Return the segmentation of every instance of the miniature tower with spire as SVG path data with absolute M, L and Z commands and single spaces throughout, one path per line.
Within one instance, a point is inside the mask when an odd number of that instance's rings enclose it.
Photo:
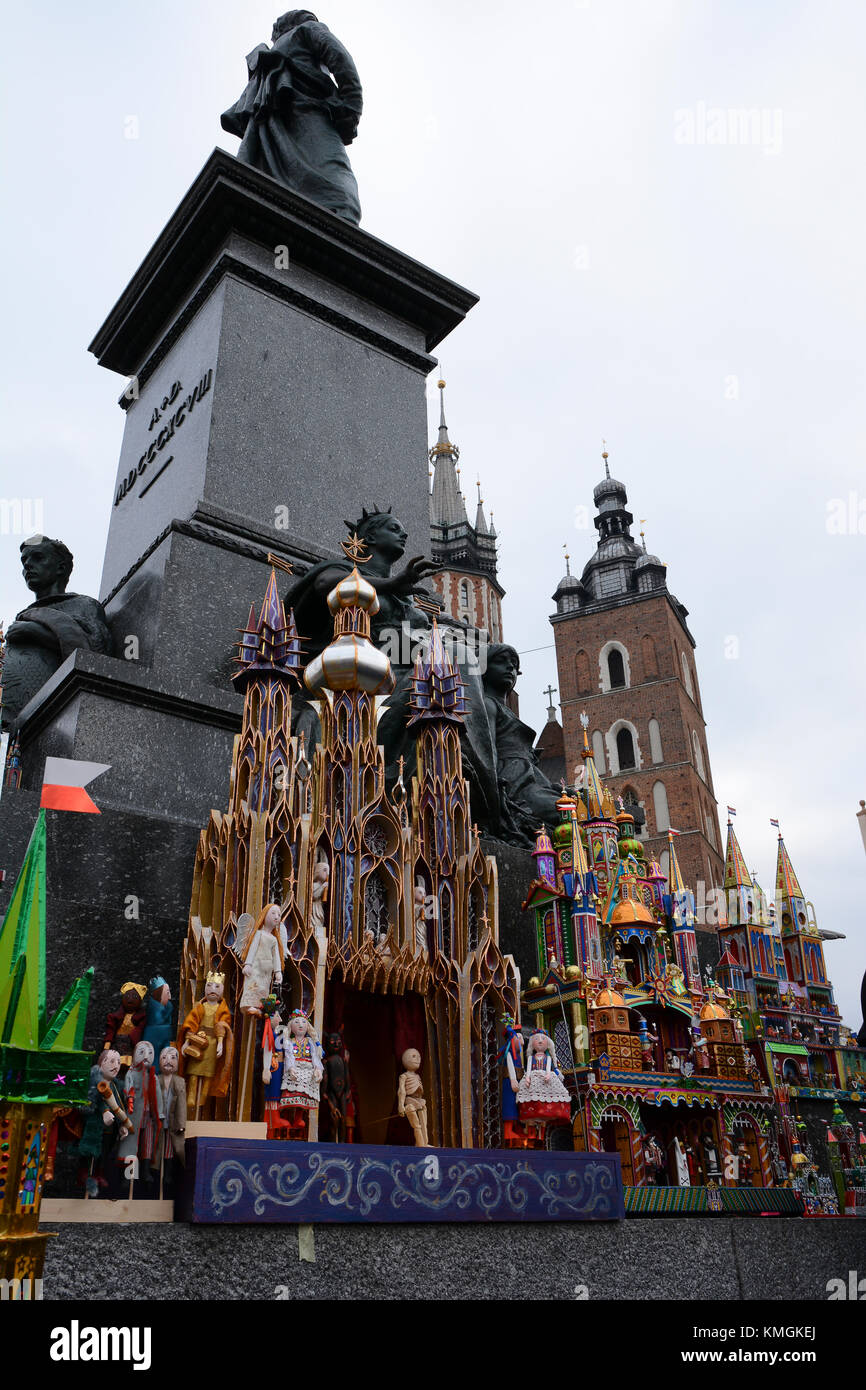
M 475 524 L 470 523 L 460 482 L 459 449 L 450 440 L 445 419 L 444 398 L 445 381 L 440 379 L 440 419 L 437 443 L 430 448 L 429 456 L 433 481 L 430 500 L 431 547 L 434 560 L 444 567 L 430 579 L 442 599 L 447 613 L 477 629 L 486 631 L 491 641 L 503 641 L 501 602 L 504 592 L 497 578 L 496 533 L 491 518 L 489 524 L 485 516 L 480 481 L 476 482 L 477 492 Z

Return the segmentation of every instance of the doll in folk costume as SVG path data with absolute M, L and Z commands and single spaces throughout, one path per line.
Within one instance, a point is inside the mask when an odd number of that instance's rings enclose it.
M 132 1128 L 126 1110 L 124 1096 L 117 1079 L 120 1071 L 121 1062 L 119 1053 L 113 1049 L 105 1049 L 91 1071 L 89 1098 L 90 1111 L 86 1119 L 79 1145 L 79 1153 L 85 1161 L 89 1161 L 89 1171 L 86 1177 L 86 1196 L 97 1197 L 100 1188 L 108 1187 L 104 1169 L 117 1140 L 126 1136 Z
M 516 1097 L 519 1117 L 522 1123 L 531 1123 L 537 1130 L 554 1121 L 569 1122 L 571 1113 L 571 1099 L 560 1077 L 553 1041 L 547 1033 L 540 1029 L 535 1029 L 528 1040 L 524 1075 L 519 1083 Z
M 274 994 L 263 1001 L 264 1020 L 262 1044 L 263 1059 L 262 1076 L 264 1091 L 264 1117 L 267 1127 L 267 1139 L 291 1138 L 291 1125 L 280 1114 L 285 1058 L 285 1026 L 283 1022 L 278 999 Z
M 211 970 L 206 979 L 204 998 L 192 1007 L 181 1026 L 178 1040 L 186 1083 L 188 1116 L 194 1120 L 201 1118 L 201 1111 L 209 1098 L 222 1098 L 227 1092 L 230 1080 L 233 1043 L 230 1011 L 224 1000 L 225 975 Z
M 503 1122 L 503 1142 L 505 1147 L 525 1147 L 525 1135 L 520 1125 L 520 1118 L 517 1105 L 517 1093 L 524 1066 L 524 1042 L 522 1032 L 510 1015 L 505 1015 L 502 1020 L 504 1029 L 505 1041 L 499 1053 L 500 1065 L 503 1069 L 501 1099 L 501 1110 Z
M 130 1183 L 129 1195 L 132 1195 L 132 1182 L 140 1178 L 144 1184 L 149 1181 L 151 1162 L 156 1152 L 160 1124 L 154 1064 L 154 1049 L 150 1042 L 143 1039 L 135 1047 L 132 1066 L 127 1073 L 124 1082 L 125 1101 L 132 1128 L 129 1134 L 121 1140 L 117 1153 L 125 1177 Z
M 265 905 L 247 941 L 243 955 L 243 967 L 244 985 L 240 1003 L 241 1012 L 255 1016 L 261 1016 L 263 1002 L 271 993 L 273 985 L 281 986 L 284 961 L 284 950 L 280 932 L 281 910 L 278 904 L 270 903 Z
M 290 1138 L 301 1140 L 307 1139 L 309 1112 L 318 1108 L 320 1096 L 320 1084 L 323 1074 L 321 1049 L 313 1026 L 303 1009 L 295 1009 L 290 1017 L 288 1031 L 285 1035 L 285 1055 L 281 1109 L 286 1113 L 291 1129 Z

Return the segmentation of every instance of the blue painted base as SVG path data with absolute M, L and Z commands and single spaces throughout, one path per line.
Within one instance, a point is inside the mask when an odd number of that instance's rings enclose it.
M 397 1147 L 197 1138 L 186 1143 L 187 1164 L 183 1188 L 176 1207 L 176 1219 L 199 1223 L 376 1223 L 621 1220 L 625 1215 L 620 1162 L 617 1154 L 505 1150 L 422 1149 Z

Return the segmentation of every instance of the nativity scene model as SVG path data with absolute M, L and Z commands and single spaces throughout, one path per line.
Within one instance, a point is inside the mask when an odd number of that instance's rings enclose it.
M 641 760 L 635 714 L 601 727 L 600 701 L 617 699 L 641 660 L 653 697 L 696 702 L 683 608 L 667 591 L 663 564 L 632 540 L 624 486 L 608 473 L 596 489 L 598 548 L 579 578 L 568 570 L 556 590 L 554 623 L 568 741 L 553 716 L 540 740 L 518 713 L 519 651 L 504 640 L 496 531 L 480 497 L 471 523 L 440 389 L 439 440 L 427 451 L 425 388 L 436 348 L 475 305 L 476 296 L 361 229 L 357 185 L 345 150 L 359 132 L 362 87 L 349 52 L 310 11 L 288 11 L 247 59 L 248 85 L 221 118 L 239 151 L 215 150 L 92 342 L 100 364 L 131 379 L 99 601 L 67 592 L 73 557 L 62 541 L 33 535 L 19 549 L 32 600 L 0 639 L 0 720 L 8 735 L 0 827 L 22 872 L 0 888 L 0 1263 L 10 1277 L 40 1278 L 47 1238 L 37 1221 L 235 1223 L 612 1221 L 643 1215 L 866 1215 L 866 1053 L 838 1017 L 819 930 L 779 835 L 775 917 L 748 871 L 730 821 L 724 864 L 707 826 L 715 811 L 697 730 L 691 730 L 702 822 L 672 830 L 661 770 L 680 729 L 650 717 Z M 728 907 L 708 929 L 694 907 L 703 835 Z M 64 928 L 56 964 L 81 976 L 51 1016 L 53 948 L 46 962 L 45 920 Z M 675 659 L 629 621 L 655 604 Z M 583 620 L 599 629 L 598 663 L 589 657 Z M 274 246 L 292 245 L 287 264 L 275 265 Z M 83 790 L 99 775 L 98 806 Z

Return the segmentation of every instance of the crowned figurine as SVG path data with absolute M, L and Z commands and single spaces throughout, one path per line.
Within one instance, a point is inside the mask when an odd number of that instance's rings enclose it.
M 182 1025 L 178 1037 L 187 1087 L 187 1111 L 190 1118 L 198 1121 L 207 1099 L 223 1097 L 227 1092 L 230 1078 L 233 1041 L 231 1029 L 231 1015 L 224 999 L 225 976 L 222 972 L 210 971 L 206 979 L 204 998 L 192 1007 Z

